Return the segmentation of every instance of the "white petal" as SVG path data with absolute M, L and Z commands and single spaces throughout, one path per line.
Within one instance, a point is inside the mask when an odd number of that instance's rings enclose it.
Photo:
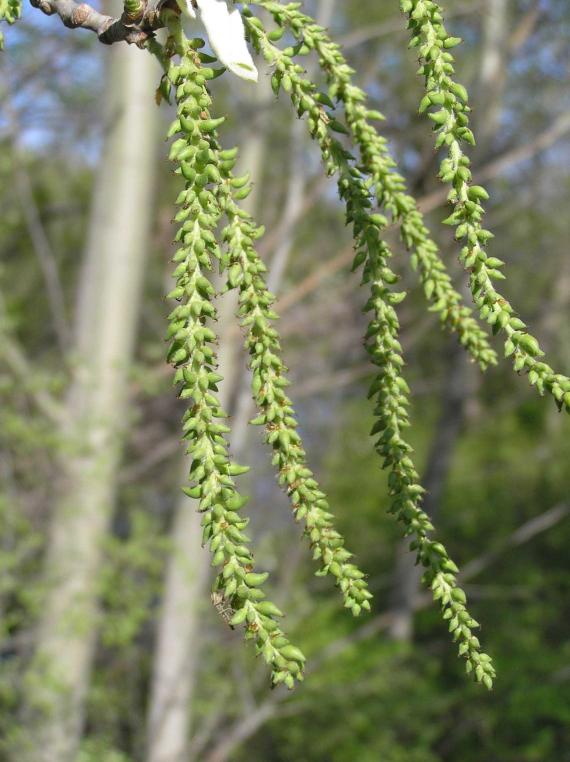
M 246 43 L 244 24 L 240 13 L 238 9 L 229 10 L 226 0 L 197 0 L 200 18 L 206 29 L 211 47 L 222 64 L 242 79 L 257 82 L 258 78 L 258 73 Z

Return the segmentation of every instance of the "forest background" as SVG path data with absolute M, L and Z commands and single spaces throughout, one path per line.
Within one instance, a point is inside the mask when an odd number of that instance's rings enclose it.
M 371 373 L 360 338 L 366 326 L 356 276 L 350 275 L 351 239 L 332 183 L 322 179 L 319 156 L 287 104 L 274 99 L 263 62 L 258 87 L 226 75 L 212 84 L 217 113 L 228 112 L 223 142 L 242 145 L 241 164 L 255 177 L 254 191 L 246 202 L 269 231 L 260 245 L 278 301 L 287 360 L 312 464 L 328 489 L 342 531 L 366 572 L 375 596 L 372 614 L 356 620 L 339 608 L 329 582 L 314 577 L 256 429 L 246 426 L 251 416 L 247 369 L 230 297 L 222 299 L 220 327 L 224 402 L 232 414 L 232 451 L 239 461 L 254 464 L 247 478 L 258 564 L 272 573 L 274 599 L 288 611 L 287 628 L 311 660 L 307 681 L 293 692 L 269 689 L 267 674 L 210 605 L 210 561 L 200 547 L 199 518 L 180 488 L 188 465 L 180 439 L 181 406 L 166 361 L 165 330 L 172 268 L 173 204 L 181 182 L 172 173 L 163 139 L 172 110 L 154 102 L 161 71 L 148 54 L 126 45 L 103 46 L 83 30 L 72 31 L 28 6 L 21 22 L 7 30 L 0 72 L 0 759 L 36 762 L 160 762 L 245 760 L 327 762 L 529 762 L 570 761 L 569 429 L 566 418 L 503 365 L 481 375 L 427 312 L 403 252 L 395 264 L 410 295 L 400 315 L 413 397 L 413 441 L 428 492 L 426 506 L 456 560 L 499 676 L 491 693 L 467 681 L 438 615 L 419 589 L 418 574 L 388 515 L 385 480 L 370 442 L 371 406 L 365 395 Z M 569 70 L 570 6 L 563 0 L 449 0 L 448 27 L 465 40 L 458 52 L 459 79 L 470 87 L 476 131 L 475 176 L 492 190 L 487 225 L 496 234 L 491 253 L 508 264 L 507 295 L 518 305 L 558 367 L 570 368 Z M 359 83 L 387 118 L 381 125 L 429 219 L 457 284 L 463 282 L 451 233 L 442 225 L 446 201 L 435 179 L 437 161 L 427 123 L 416 113 L 421 87 L 397 2 L 316 0 L 305 4 L 343 42 Z M 64 712 L 54 685 L 39 670 L 43 658 L 63 669 L 72 691 Z M 63 634 L 55 623 L 70 620 Z

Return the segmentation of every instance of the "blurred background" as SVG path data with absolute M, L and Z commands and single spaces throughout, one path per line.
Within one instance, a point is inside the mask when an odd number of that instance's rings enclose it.
M 258 564 L 271 572 L 271 596 L 288 614 L 285 627 L 308 657 L 307 681 L 292 693 L 270 690 L 267 671 L 209 604 L 211 568 L 201 546 L 195 505 L 179 491 L 188 466 L 180 440 L 181 404 L 165 361 L 175 199 L 181 183 L 166 160 L 165 134 L 173 109 L 154 102 L 161 72 L 146 53 L 122 44 L 107 48 L 83 30 L 71 31 L 27 5 L 22 22 L 9 29 L 0 67 L 0 759 L 37 762 L 245 762 L 452 762 L 569 762 L 570 754 L 569 422 L 504 364 L 483 375 L 467 361 L 430 312 L 395 234 L 396 266 L 409 295 L 400 312 L 413 400 L 411 436 L 439 536 L 462 568 L 464 585 L 499 675 L 492 694 L 468 682 L 436 609 L 428 604 L 387 507 L 385 479 L 369 438 L 372 409 L 365 396 L 371 372 L 362 346 L 364 293 L 350 271 L 351 241 L 333 183 L 322 178 L 319 155 L 286 101 L 273 98 L 263 63 L 257 88 L 227 75 L 212 84 L 216 115 L 230 113 L 222 132 L 225 146 L 241 145 L 241 165 L 253 173 L 256 188 L 246 203 L 268 230 L 260 245 L 280 312 L 285 354 L 312 464 L 329 494 L 342 531 L 368 577 L 375 596 L 372 614 L 356 620 L 343 611 L 330 580 L 317 578 L 284 496 L 277 487 L 259 429 L 251 427 L 247 369 L 230 297 L 220 299 L 222 395 L 232 417 L 232 453 L 253 468 L 246 478 Z M 555 367 L 570 371 L 570 215 L 568 53 L 570 46 L 570 6 L 563 0 L 448 0 L 448 28 L 466 41 L 457 51 L 459 80 L 469 87 L 478 142 L 473 154 L 477 177 L 491 190 L 487 225 L 497 234 L 490 251 L 507 262 L 505 291 L 544 344 Z M 416 114 L 422 85 L 397 2 L 313 0 L 305 5 L 343 42 L 357 80 L 388 119 L 380 125 L 422 205 L 458 286 L 465 284 L 449 229 L 439 223 L 446 216 L 428 122 Z

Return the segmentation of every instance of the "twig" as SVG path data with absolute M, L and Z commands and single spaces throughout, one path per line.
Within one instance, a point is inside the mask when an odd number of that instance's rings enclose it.
M 570 130 L 570 112 L 565 112 L 556 119 L 552 125 L 526 144 L 511 149 L 474 172 L 473 181 L 478 183 L 487 181 L 495 178 L 510 168 L 531 158 L 550 147 Z M 445 202 L 447 198 L 447 189 L 442 189 L 426 195 L 418 203 L 420 209 L 425 213 L 432 211 Z
M 151 468 L 170 459 L 172 456 L 180 451 L 180 437 L 170 437 L 157 444 L 150 451 L 143 459 L 124 469 L 119 476 L 119 483 L 124 484 L 133 483 L 148 473 Z
M 10 127 L 10 137 L 12 148 L 12 155 L 16 189 L 23 212 L 26 227 L 45 282 L 48 302 L 60 351 L 65 356 L 71 341 L 71 333 L 66 315 L 64 294 L 58 270 L 56 259 L 44 225 L 42 221 L 40 211 L 34 197 L 32 185 L 26 166 L 21 162 L 18 153 L 18 147 L 17 136 L 21 131 L 17 113 L 9 100 L 6 106 Z
M 570 514 L 570 506 L 562 504 L 553 507 L 540 515 L 531 519 L 517 529 L 495 549 L 466 564 L 463 569 L 462 578 L 468 580 L 478 575 L 493 563 L 506 551 L 526 543 L 537 535 L 556 525 Z
M 30 366 L 25 356 L 18 347 L 17 343 L 4 334 L 0 338 L 0 359 L 3 359 L 13 373 L 22 381 L 25 391 L 29 393 L 39 410 L 51 420 L 59 425 L 63 419 L 63 412 L 62 408 L 56 400 L 47 392 L 40 388 L 35 388 L 29 384 L 30 379 L 34 379 L 34 371 Z
M 100 42 L 110 44 L 123 41 L 143 47 L 148 39 L 153 37 L 155 31 L 165 26 L 161 16 L 161 11 L 166 5 L 175 12 L 180 13 L 175 2 L 170 2 L 146 5 L 139 19 L 135 21 L 126 10 L 119 19 L 99 12 L 87 3 L 78 3 L 73 0 L 30 0 L 31 5 L 49 16 L 55 14 L 59 16 L 65 26 L 69 28 L 82 28 L 95 32 Z
M 48 301 L 52 315 L 54 328 L 61 353 L 65 356 L 71 341 L 71 334 L 66 316 L 64 295 L 55 256 L 41 219 L 40 213 L 34 198 L 29 176 L 24 166 L 20 164 L 15 156 L 14 167 L 17 190 L 23 211 L 25 223 L 45 282 Z

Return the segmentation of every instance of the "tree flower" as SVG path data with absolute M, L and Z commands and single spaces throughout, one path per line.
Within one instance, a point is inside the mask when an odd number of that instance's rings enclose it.
M 244 24 L 238 8 L 230 9 L 226 0 L 178 0 L 181 9 L 192 18 L 198 17 L 205 27 L 211 47 L 221 63 L 228 69 L 241 78 L 249 81 L 258 82 L 258 73 L 246 43 Z

